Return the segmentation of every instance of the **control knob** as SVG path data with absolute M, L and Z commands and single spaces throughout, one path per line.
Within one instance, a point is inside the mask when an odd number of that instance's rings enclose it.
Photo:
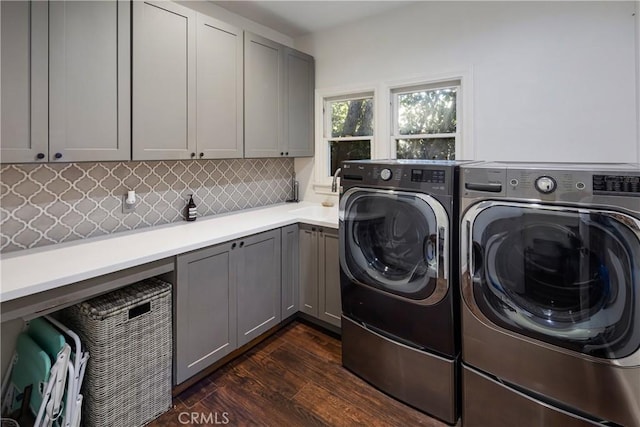
M 547 176 L 542 176 L 537 178 L 535 182 L 535 188 L 540 192 L 544 194 L 548 194 L 552 193 L 556 190 L 557 184 L 553 177 Z
M 392 175 L 392 173 L 390 169 L 386 168 L 380 172 L 380 177 L 383 181 L 387 181 L 391 179 Z

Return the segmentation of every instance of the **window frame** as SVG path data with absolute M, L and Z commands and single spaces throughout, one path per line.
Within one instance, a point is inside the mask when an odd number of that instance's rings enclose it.
M 435 139 L 454 138 L 455 150 L 455 159 L 461 159 L 463 151 L 462 146 L 462 131 L 464 124 L 462 117 L 463 85 L 463 79 L 459 77 L 432 81 L 416 82 L 409 83 L 405 85 L 398 85 L 389 88 L 390 106 L 389 120 L 390 138 L 389 142 L 391 157 L 397 160 L 397 145 L 396 141 L 400 139 L 410 140 L 425 139 Z M 429 90 L 456 88 L 456 133 L 420 134 L 403 135 L 399 133 L 398 111 L 399 105 L 398 99 L 399 95 Z
M 309 197 L 310 200 L 326 200 L 327 195 L 337 197 L 338 193 L 330 192 L 332 177 L 323 175 L 329 169 L 330 153 L 324 138 L 324 98 L 366 93 L 374 93 L 374 133 L 371 142 L 371 159 L 396 159 L 395 139 L 392 135 L 392 123 L 391 92 L 398 89 L 451 81 L 459 81 L 460 89 L 457 98 L 457 131 L 461 134 L 456 142 L 455 159 L 473 160 L 477 158 L 474 129 L 474 98 L 474 69 L 472 68 L 453 69 L 440 73 L 427 75 L 421 74 L 396 80 L 374 80 L 359 84 L 315 89 L 315 117 L 314 124 L 315 146 L 313 159 L 295 158 L 295 168 L 304 176 L 304 170 L 313 169 L 309 174 L 309 187 L 319 198 Z
M 328 175 L 331 162 L 330 141 L 370 140 L 370 159 L 376 159 L 376 135 L 378 135 L 379 117 L 379 108 L 378 89 L 372 86 L 357 87 L 338 89 L 324 91 L 316 90 L 316 129 L 314 189 L 315 193 L 337 195 L 330 191 L 333 176 Z M 369 136 L 337 137 L 331 137 L 331 116 L 328 107 L 330 102 L 360 99 L 371 98 L 373 103 L 373 134 Z

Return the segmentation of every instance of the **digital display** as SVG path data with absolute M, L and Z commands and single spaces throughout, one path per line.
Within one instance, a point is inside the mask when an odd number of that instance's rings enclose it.
M 640 195 L 640 175 L 636 176 L 632 176 L 624 175 L 626 176 L 606 175 L 593 175 L 593 189 L 594 193 L 600 192 L 615 193 L 619 193 L 633 195 Z
M 411 169 L 411 182 L 419 182 L 432 183 L 445 184 L 445 170 L 437 170 L 427 169 L 429 170 L 421 169 Z

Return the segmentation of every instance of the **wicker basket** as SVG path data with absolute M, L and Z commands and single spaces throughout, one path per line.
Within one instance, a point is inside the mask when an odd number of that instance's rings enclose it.
M 84 397 L 82 420 L 85 426 L 123 426 L 127 427 L 143 425 L 171 408 L 172 348 L 172 321 L 171 284 L 152 278 L 76 305 L 64 310 L 62 315 L 67 325 L 79 335 L 90 354 L 82 389 Z

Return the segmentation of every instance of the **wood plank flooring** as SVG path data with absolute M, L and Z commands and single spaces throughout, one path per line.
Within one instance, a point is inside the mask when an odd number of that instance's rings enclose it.
M 269 338 L 174 398 L 174 408 L 148 425 L 154 427 L 188 425 L 206 425 L 307 426 L 416 426 L 443 427 L 447 425 L 400 403 L 374 388 L 341 366 L 341 341 L 312 326 L 295 320 Z

